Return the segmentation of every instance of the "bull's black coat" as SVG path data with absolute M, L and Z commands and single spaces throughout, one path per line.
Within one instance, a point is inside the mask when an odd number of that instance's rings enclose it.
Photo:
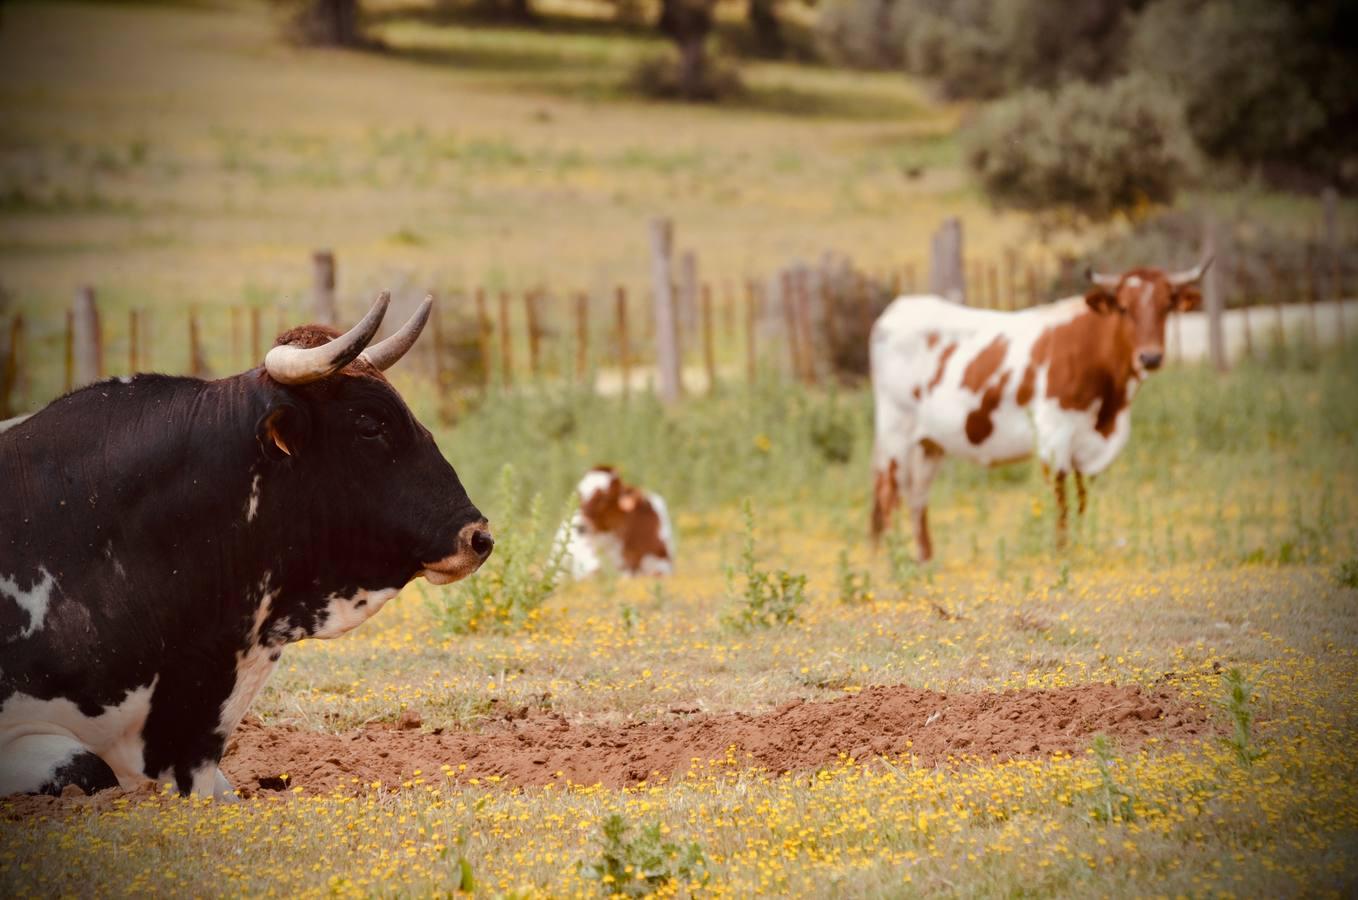
M 360 362 L 322 381 L 300 386 L 280 386 L 262 368 L 217 381 L 149 375 L 98 383 L 65 396 L 0 437 L 0 574 L 26 589 L 46 571 L 55 581 L 45 619 L 29 637 L 30 613 L 0 593 L 0 709 L 14 696 L 69 699 L 89 717 L 156 680 L 144 731 L 144 773 L 151 778 L 170 772 L 181 791 L 188 792 L 194 770 L 220 759 L 226 738 L 220 731 L 222 705 L 235 685 L 238 654 L 263 646 L 275 660 L 283 644 L 317 632 L 331 596 L 399 587 L 418 574 L 427 562 L 452 556 L 464 526 L 484 520 L 429 434 L 382 375 Z M 114 783 L 112 771 L 90 753 L 43 787 L 55 791 L 68 780 L 88 789 Z M 257 628 L 256 612 L 266 590 L 274 595 L 267 616 Z M 251 515 L 251 494 L 258 476 L 257 506 Z

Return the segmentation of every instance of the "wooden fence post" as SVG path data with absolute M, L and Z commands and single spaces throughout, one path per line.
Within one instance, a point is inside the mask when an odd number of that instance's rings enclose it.
M 758 284 L 752 279 L 746 281 L 745 336 L 745 347 L 747 380 L 750 384 L 754 383 L 757 377 L 757 342 L 756 329 L 759 306 Z
M 794 294 L 795 302 L 794 309 L 797 315 L 799 336 L 802 343 L 802 357 L 805 368 L 804 379 L 807 384 L 816 384 L 818 376 L 810 306 L 810 295 L 808 285 L 808 270 L 799 265 L 794 274 Z
M 679 325 L 676 314 L 672 269 L 673 226 L 669 218 L 657 217 L 650 224 L 652 259 L 652 284 L 659 394 L 663 403 L 670 404 L 677 402 L 683 393 Z
M 1208 268 L 1203 285 L 1204 303 L 1208 320 L 1208 339 L 1209 357 L 1214 368 L 1219 372 L 1227 372 L 1228 365 L 1223 325 L 1224 301 L 1220 274 L 1222 266 L 1219 264 Z M 1211 256 L 1217 251 L 1216 224 L 1209 218 L 1204 224 L 1204 255 Z
M 429 325 L 431 332 L 430 352 L 432 353 L 432 367 L 436 392 L 441 398 L 452 383 L 451 373 L 446 373 L 444 369 L 444 338 L 441 305 L 436 302 L 431 309 L 431 313 Z
M 1305 255 L 1306 297 L 1309 325 L 1309 335 L 1312 347 L 1318 346 L 1318 328 L 1316 307 L 1320 291 L 1319 284 L 1320 280 L 1316 270 L 1317 266 L 1315 240 L 1307 240 Z
M 710 284 L 704 283 L 701 287 L 701 327 L 702 331 L 705 369 L 707 377 L 707 389 L 710 394 L 716 389 L 717 380 L 713 330 L 712 290 Z
M 487 307 L 485 291 L 484 287 L 477 287 L 474 294 L 477 324 L 477 341 L 481 364 L 481 377 L 483 390 L 489 389 L 493 366 L 491 345 L 492 331 L 492 326 Z
M 537 304 L 539 292 L 536 288 L 524 292 L 523 301 L 525 316 L 525 325 L 528 341 L 530 371 L 532 378 L 536 380 L 540 375 L 540 332 Z
M 907 262 L 903 268 L 904 280 L 903 286 L 906 294 L 915 294 L 917 289 L 916 269 L 914 262 Z
M 64 356 L 64 371 L 63 384 L 65 392 L 69 392 L 75 387 L 74 378 L 74 313 L 73 309 L 67 309 L 65 313 Z
M 189 332 L 190 374 L 197 378 L 209 378 L 209 369 L 201 343 L 197 306 L 189 306 Z
M 1329 261 L 1330 277 L 1330 296 L 1336 305 L 1336 331 L 1339 344 L 1343 344 L 1345 339 L 1343 315 L 1343 294 L 1341 280 L 1341 244 L 1337 219 L 1337 208 L 1338 198 L 1337 191 L 1332 187 L 1326 187 L 1322 194 L 1324 213 L 1325 237 Z
M 327 250 L 313 252 L 313 313 L 314 321 L 334 327 L 338 318 L 335 293 L 336 281 L 336 267 L 334 254 Z
M 104 375 L 104 365 L 100 319 L 93 287 L 86 285 L 78 289 L 73 309 L 74 387 L 79 387 L 101 379 Z
M 16 313 L 3 333 L 0 333 L 0 420 L 7 419 L 16 414 L 18 406 L 14 399 L 19 378 L 19 356 L 22 331 L 22 316 Z
M 502 384 L 506 389 L 512 385 L 513 377 L 512 342 L 512 334 L 510 330 L 510 304 L 511 296 L 509 290 L 501 290 L 499 297 L 499 325 Z
M 259 365 L 262 361 L 264 351 L 262 345 L 262 310 L 257 306 L 251 306 L 250 311 L 250 338 L 251 356 L 249 362 L 251 367 Z
M 968 301 L 963 266 L 963 231 L 961 221 L 954 216 L 944 220 L 932 237 L 929 291 L 961 305 Z
M 229 310 L 231 334 L 231 347 L 228 368 L 233 369 L 238 366 L 242 353 L 242 330 L 241 311 L 238 306 L 232 305 Z
M 696 253 L 691 250 L 685 250 L 678 255 L 678 267 L 675 280 L 677 292 L 676 303 L 681 342 L 692 339 L 698 330 L 699 308 L 699 292 L 698 263 Z
M 616 316 L 618 336 L 619 361 L 622 378 L 622 393 L 625 401 L 630 397 L 630 356 L 628 322 L 627 295 L 626 286 L 618 284 L 615 291 Z
M 589 312 L 589 293 L 581 291 L 576 294 L 575 310 L 576 316 L 576 349 L 575 370 L 576 380 L 582 384 L 585 379 L 588 371 L 589 349 L 588 318 Z
M 136 374 L 139 369 L 139 356 L 138 352 L 139 334 L 139 316 L 137 308 L 133 307 L 129 309 L 128 351 L 129 355 L 129 374 Z

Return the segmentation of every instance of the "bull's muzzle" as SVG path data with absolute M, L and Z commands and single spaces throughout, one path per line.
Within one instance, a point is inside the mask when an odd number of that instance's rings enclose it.
M 490 555 L 494 547 L 494 538 L 489 530 L 487 521 L 483 520 L 465 525 L 458 533 L 455 553 L 437 561 L 424 563 L 423 575 L 432 583 L 442 585 L 457 581 L 475 572 Z

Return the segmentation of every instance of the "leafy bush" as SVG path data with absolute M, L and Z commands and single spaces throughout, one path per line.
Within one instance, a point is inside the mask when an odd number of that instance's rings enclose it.
M 1184 102 L 1189 128 L 1203 151 L 1214 157 L 1296 171 L 1310 169 L 1321 177 L 1347 176 L 1348 181 L 1358 180 L 1358 98 L 1352 88 L 1358 65 L 1351 42 L 1358 24 L 1351 6 L 1336 1 L 1292 5 L 1260 0 L 1162 0 L 1149 6 L 1138 18 L 1128 53 L 1128 68 L 1161 77 Z
M 1338 565 L 1334 572 L 1334 579 L 1341 586 L 1353 589 L 1358 589 L 1358 555 L 1345 560 Z
M 837 559 L 837 580 L 839 601 L 846 605 L 859 605 L 872 602 L 874 594 L 871 588 L 871 576 L 868 571 L 855 571 L 850 564 L 847 550 L 840 549 Z
M 826 54 L 842 63 L 863 67 L 898 68 L 937 81 L 944 94 L 951 97 L 991 98 L 1026 86 L 1050 87 L 1071 78 L 1100 82 L 1117 73 L 1117 62 L 1129 31 L 1130 0 L 1098 0 L 1076 4 L 1029 0 L 837 0 L 824 7 L 816 24 Z
M 741 631 L 787 624 L 798 618 L 798 610 L 806 601 L 806 575 L 789 573 L 785 570 L 764 571 L 757 567 L 754 534 L 754 519 L 751 505 L 748 499 L 743 503 L 745 530 L 740 566 L 737 572 L 728 572 L 728 580 L 734 582 L 734 575 L 739 574 L 745 582 L 740 590 L 740 604 L 722 618 L 724 625 Z
M 1142 213 L 1152 204 L 1171 202 L 1194 169 L 1195 153 L 1174 98 L 1145 78 L 1129 77 L 1103 87 L 1071 83 L 1054 94 L 1026 92 L 992 105 L 966 130 L 966 160 L 995 204 L 1028 211 L 1052 212 L 1063 218 L 1105 220 L 1119 213 Z
M 683 846 L 663 840 L 660 823 L 654 823 L 642 829 L 636 838 L 627 840 L 629 825 L 620 814 L 614 813 L 604 820 L 599 857 L 586 868 L 586 872 L 599 882 L 605 896 L 641 897 L 650 895 L 669 882 L 705 882 L 707 878 L 705 854 L 696 842 Z
M 427 607 L 444 630 L 455 633 L 514 630 L 526 623 L 554 592 L 560 582 L 566 545 L 559 533 L 545 539 L 540 494 L 535 494 L 529 503 L 526 515 L 520 520 L 511 520 L 498 530 L 496 547 L 490 559 L 476 575 L 460 583 L 454 588 L 452 602 L 444 602 L 437 596 L 426 596 Z M 521 505 L 518 483 L 512 465 L 504 465 L 498 488 L 497 507 L 516 511 Z

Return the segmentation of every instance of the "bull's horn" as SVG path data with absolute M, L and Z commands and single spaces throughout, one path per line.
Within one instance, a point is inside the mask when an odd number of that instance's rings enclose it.
M 1103 274 L 1095 272 L 1091 267 L 1087 267 L 1086 272 L 1086 277 L 1091 283 L 1109 290 L 1115 289 L 1118 285 L 1120 281 L 1120 276 Z
M 433 295 L 427 295 L 410 319 L 397 332 L 378 343 L 371 346 L 362 352 L 361 358 L 379 370 L 385 370 L 402 358 L 415 343 L 429 319 L 433 303 Z
M 318 347 L 306 349 L 285 345 L 273 347 L 265 357 L 265 368 L 272 378 L 282 384 L 304 384 L 327 377 L 353 361 L 363 350 L 379 328 L 390 299 L 389 292 L 382 292 L 364 318 L 346 333 Z
M 1199 281 L 1211 264 L 1214 257 L 1209 254 L 1195 267 L 1191 269 L 1169 274 L 1167 279 L 1173 287 L 1181 287 Z

